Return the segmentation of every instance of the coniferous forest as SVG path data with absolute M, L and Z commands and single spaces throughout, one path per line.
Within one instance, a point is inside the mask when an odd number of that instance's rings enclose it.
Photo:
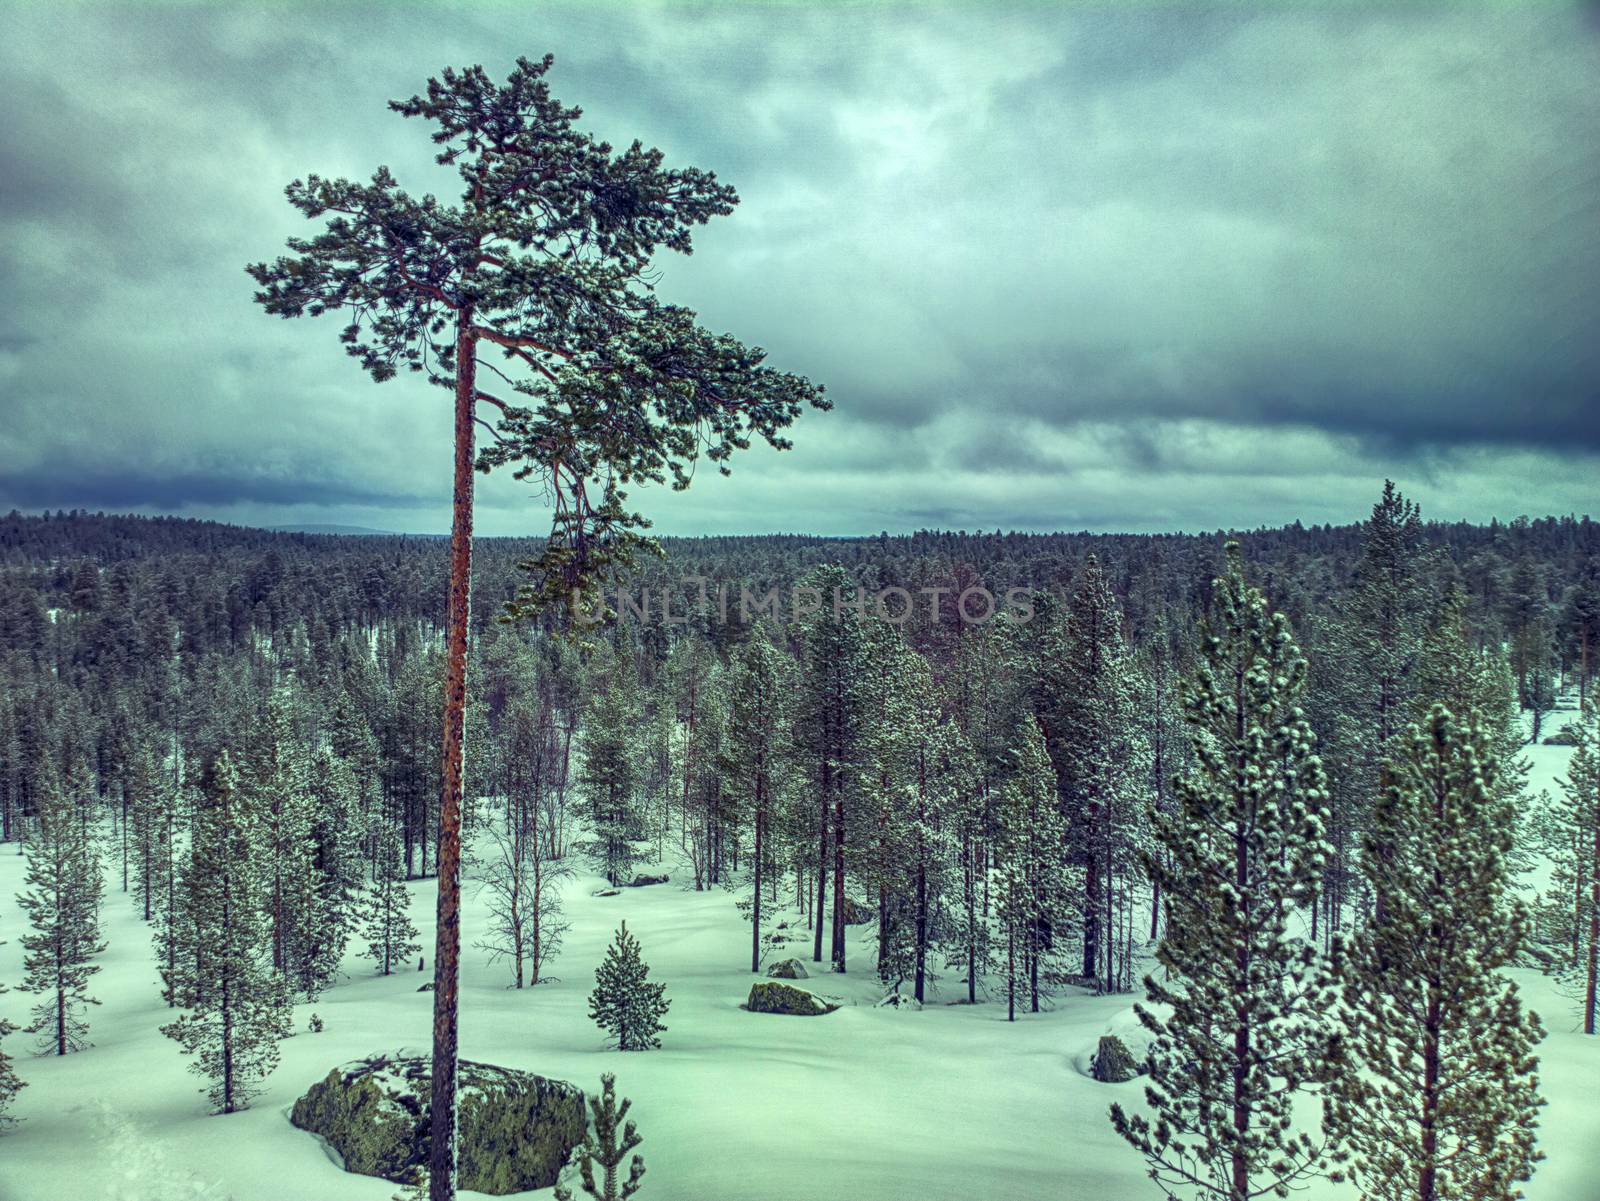
M 1541 1098 L 1542 1038 L 1595 1030 L 1596 641 L 1600 638 L 1600 531 L 1587 519 L 1440 525 L 1387 484 L 1363 523 L 1180 536 L 953 534 L 672 540 L 611 594 L 613 617 L 585 624 L 506 620 L 527 546 L 490 538 L 477 546 L 466 735 L 464 1017 L 473 1039 L 536 1066 L 550 1010 L 590 1031 L 564 1054 L 702 1047 L 751 1012 L 861 1011 L 862 1031 L 839 1087 L 868 1089 L 877 1039 L 910 1040 L 935 1008 L 996 1054 L 1041 1056 L 1092 1091 L 1074 1101 L 1109 1155 L 1199 1196 L 1350 1180 L 1363 1196 L 1412 1197 L 1419 1163 L 1438 1173 L 1435 1195 L 1513 1196 L 1578 1098 Z M 73 512 L 4 519 L 0 813 L 18 895 L 4 934 L 22 953 L 8 983 L 7 1116 L 24 1115 L 37 1055 L 95 1060 L 101 1042 L 128 1038 L 127 995 L 99 987 L 102 967 L 139 981 L 138 1018 L 195 1077 L 160 1102 L 226 1114 L 303 1089 L 283 1063 L 330 1059 L 318 1042 L 390 1052 L 388 1024 L 426 1016 L 428 892 L 437 869 L 445 541 L 436 538 L 338 537 Z M 651 965 L 652 946 L 686 938 L 669 971 Z M 814 1118 L 785 1110 L 775 1126 L 796 1134 Z
M 1600 29 L 1585 6 L 811 5 L 76 5 L 9 11 L 0 68 L 14 102 L 0 148 L 0 1201 L 453 1201 L 478 1196 L 661 1201 L 1059 1201 L 1600 1201 L 1600 529 L 1590 517 L 1596 433 Z

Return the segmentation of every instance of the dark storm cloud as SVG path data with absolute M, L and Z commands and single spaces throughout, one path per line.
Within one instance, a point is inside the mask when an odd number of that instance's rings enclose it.
M 703 473 L 687 495 L 639 498 L 665 531 L 790 528 L 836 533 L 920 525 L 1186 527 L 1353 518 L 1384 474 L 1419 482 L 1434 517 L 1586 508 L 1600 443 L 1600 36 L 1593 7 L 1332 7 L 1321 10 L 842 5 L 507 6 L 410 4 L 305 8 L 56 6 L 9 10 L 0 66 L 11 107 L 0 141 L 0 504 L 183 510 L 267 523 L 316 520 L 436 530 L 445 525 L 448 421 L 442 398 L 410 382 L 373 387 L 340 352 L 326 323 L 269 321 L 252 305 L 243 263 L 274 255 L 303 225 L 281 200 L 284 182 L 311 171 L 360 176 L 387 162 L 410 189 L 450 192 L 422 130 L 383 109 L 447 63 L 481 62 L 502 75 L 516 54 L 556 53 L 555 91 L 614 144 L 640 138 L 739 187 L 740 210 L 697 234 L 695 257 L 664 260 L 663 293 L 827 384 L 837 411 L 803 419 L 789 455 L 753 451 L 727 481 Z M 535 529 L 542 497 L 498 478 L 481 492 L 487 532 Z
M 217 507 L 239 505 L 334 507 L 343 505 L 407 510 L 427 501 L 426 492 L 374 489 L 321 476 L 283 477 L 234 471 L 219 466 L 212 469 L 177 468 L 152 471 L 134 464 L 113 470 L 97 464 L 84 465 L 51 463 L 11 473 L 6 482 L 13 496 L 27 496 L 29 507 L 172 511 L 194 506 Z

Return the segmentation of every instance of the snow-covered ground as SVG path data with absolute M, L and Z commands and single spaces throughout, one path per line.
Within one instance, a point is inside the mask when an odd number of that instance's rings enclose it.
M 1105 1115 L 1111 1100 L 1139 1105 L 1143 1084 L 1102 1085 L 1078 1068 L 1102 1032 L 1126 1021 L 1127 997 L 1063 996 L 1051 1012 L 1005 1023 L 1003 1005 L 932 1005 L 919 1012 L 879 1009 L 866 927 L 855 929 L 854 973 L 803 982 L 848 1002 L 826 1018 L 792 1018 L 745 1013 L 749 932 L 728 892 L 693 893 L 675 883 L 596 898 L 601 880 L 583 874 L 568 886 L 569 933 L 552 982 L 522 992 L 507 987 L 509 971 L 470 946 L 485 909 L 468 886 L 461 1014 L 462 1056 L 559 1077 L 595 1091 L 602 1071 L 615 1071 L 621 1093 L 632 1098 L 648 1167 L 641 1201 L 833 1201 L 971 1201 L 976 1197 L 1158 1201 L 1136 1154 L 1113 1134 Z M 147 930 L 130 896 L 111 891 L 104 916 L 109 945 L 93 983 L 92 1048 L 64 1058 L 23 1056 L 17 1067 L 28 1083 L 13 1109 L 21 1123 L 0 1138 L 0 1198 L 4 1201 L 138 1201 L 185 1197 L 265 1201 L 387 1201 L 398 1190 L 386 1181 L 343 1173 L 318 1139 L 289 1125 L 288 1107 L 331 1067 L 369 1052 L 428 1044 L 432 994 L 415 991 L 432 973 L 378 978 L 352 952 L 345 981 L 295 1014 L 298 1034 L 283 1045 L 283 1061 L 251 1111 L 212 1117 L 176 1045 L 157 1031 L 169 1015 L 160 1000 Z M 1577 1033 L 1573 1006 L 1535 972 L 1516 976 L 1550 1031 L 1541 1049 L 1544 1096 L 1540 1143 L 1549 1155 L 1526 1190 L 1529 1201 L 1600 1201 L 1600 1041 Z M 625 917 L 672 1001 L 662 1050 L 630 1054 L 608 1051 L 586 1013 L 593 972 L 617 923 Z M 7 848 L 0 865 L 0 980 L 21 978 L 20 920 L 13 897 L 21 885 L 23 860 Z M 1533 746 L 1531 792 L 1553 787 L 1570 751 Z M 414 919 L 431 945 L 434 883 L 411 884 Z M 1299 1195 L 1310 1201 L 1352 1197 L 1351 1191 L 1321 1182 Z M 29 998 L 12 990 L 0 1003 L 19 1018 Z M 313 1008 L 327 1024 L 320 1035 L 305 1032 Z M 802 922 L 793 952 L 810 961 Z M 6 1045 L 24 1054 L 29 1036 L 17 1034 Z

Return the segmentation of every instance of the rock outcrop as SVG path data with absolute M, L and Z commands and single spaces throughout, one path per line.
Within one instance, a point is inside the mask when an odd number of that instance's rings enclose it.
M 838 1006 L 811 993 L 776 980 L 753 983 L 744 1008 L 752 1012 L 800 1016 L 821 1016 L 836 1010 Z
M 494 1196 L 552 1186 L 586 1128 L 585 1099 L 580 1089 L 565 1082 L 491 1065 L 462 1060 L 459 1065 L 460 1187 Z M 346 1170 L 409 1185 L 421 1178 L 428 1160 L 431 1061 L 424 1057 L 377 1055 L 334 1069 L 293 1105 L 292 1124 L 322 1136 L 341 1156 Z

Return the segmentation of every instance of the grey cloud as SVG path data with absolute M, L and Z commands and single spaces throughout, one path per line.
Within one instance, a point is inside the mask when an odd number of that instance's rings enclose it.
M 558 55 L 553 87 L 603 137 L 660 144 L 672 160 L 715 168 L 744 198 L 736 214 L 697 233 L 695 256 L 663 260 L 663 293 L 828 385 L 837 410 L 802 419 L 791 455 L 745 455 L 728 482 L 702 477 L 687 495 L 637 497 L 671 530 L 810 527 L 838 533 L 910 524 L 1100 523 L 1157 528 L 1358 515 L 1375 479 L 1411 470 L 1463 516 L 1476 498 L 1562 510 L 1584 506 L 1600 441 L 1600 34 L 1593 7 L 1301 10 L 929 6 L 488 6 L 470 3 L 303 9 L 70 5 L 12 10 L 0 60 L 13 110 L 0 135 L 0 480 L 13 503 L 168 508 L 386 525 L 350 515 L 384 509 L 433 529 L 449 477 L 442 399 L 418 387 L 372 387 L 336 348 L 332 322 L 270 322 L 251 305 L 243 262 L 273 255 L 302 224 L 281 200 L 282 184 L 309 171 L 362 175 L 387 162 L 410 189 L 450 192 L 422 130 L 383 109 L 447 63 L 481 62 L 500 75 L 517 53 Z M 491 533 L 537 529 L 539 497 L 497 480 L 483 490 Z M 1323 471 L 1313 496 L 1283 473 Z

